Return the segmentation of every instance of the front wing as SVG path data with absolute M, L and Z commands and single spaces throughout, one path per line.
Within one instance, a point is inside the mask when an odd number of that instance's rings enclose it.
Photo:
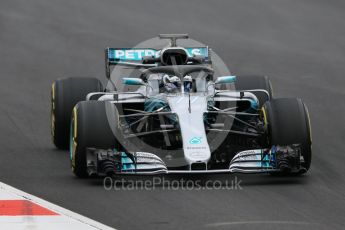
M 133 175 L 131 174 L 142 175 L 167 174 L 191 174 L 224 173 L 260 173 L 283 172 L 302 172 L 306 170 L 301 166 L 304 160 L 301 151 L 300 145 L 296 144 L 297 145 L 281 146 L 274 146 L 269 149 L 258 149 L 242 151 L 237 153 L 230 162 L 228 167 L 223 169 L 210 169 L 206 166 L 204 170 L 193 170 L 192 168 L 185 170 L 181 170 L 169 169 L 161 158 L 152 153 L 144 152 L 136 152 L 132 153 L 120 152 L 113 150 L 106 150 L 91 148 L 87 148 L 87 167 L 89 175 L 98 175 L 103 176 L 119 174 Z

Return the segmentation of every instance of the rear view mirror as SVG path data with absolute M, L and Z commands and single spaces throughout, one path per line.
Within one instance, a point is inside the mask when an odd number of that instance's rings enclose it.
M 146 85 L 144 81 L 142 79 L 138 78 L 122 78 L 123 82 L 123 84 L 128 85 Z
M 223 77 L 218 77 L 215 82 L 215 84 L 219 84 L 232 83 L 236 81 L 236 76 L 221 76 Z

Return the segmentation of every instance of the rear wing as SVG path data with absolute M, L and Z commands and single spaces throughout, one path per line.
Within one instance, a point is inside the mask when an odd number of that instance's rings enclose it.
M 126 65 L 142 67 L 152 67 L 157 65 L 155 64 L 143 64 L 142 61 L 143 57 L 148 56 L 159 58 L 161 50 L 150 48 L 105 48 L 105 54 L 106 74 L 107 78 L 110 78 L 110 66 L 115 65 Z M 209 47 L 184 47 L 187 52 L 189 57 L 200 56 L 208 60 L 209 58 Z

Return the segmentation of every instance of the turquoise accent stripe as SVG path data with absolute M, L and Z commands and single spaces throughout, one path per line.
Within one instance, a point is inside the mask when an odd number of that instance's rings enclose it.
M 259 104 L 254 100 L 250 100 L 252 110 L 253 109 L 258 110 L 259 108 Z
M 123 83 L 123 84 L 128 85 L 142 85 L 143 83 L 141 79 L 137 78 L 124 78 L 122 79 Z
M 121 152 L 121 161 L 122 169 L 120 170 L 134 170 L 135 168 L 134 162 L 133 162 L 131 158 L 129 158 L 125 152 Z

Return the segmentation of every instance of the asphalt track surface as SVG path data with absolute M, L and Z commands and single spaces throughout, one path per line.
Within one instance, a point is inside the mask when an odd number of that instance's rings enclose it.
M 118 229 L 342 229 L 345 221 L 345 128 L 344 123 L 345 105 L 344 101 L 345 71 L 345 2 L 341 0 L 270 0 L 260 1 L 252 0 L 230 1 L 165 1 L 61 0 L 57 1 L 39 0 L 0 0 L 0 7 L 0 180 L 13 186 Z M 55 149 L 50 140 L 49 97 L 52 80 L 62 76 L 96 76 L 105 82 L 103 56 L 103 48 L 107 46 L 120 47 L 129 47 L 160 33 L 185 33 L 210 46 L 226 61 L 234 74 L 265 74 L 271 77 L 274 87 L 275 97 L 302 97 L 309 108 L 312 123 L 313 139 L 313 158 L 311 170 L 304 176 L 297 178 L 280 178 L 264 175 L 236 176 L 241 182 L 242 190 L 165 190 L 161 187 L 150 190 L 118 191 L 106 191 L 100 179 L 80 180 L 73 176 L 70 170 L 68 153 Z M 202 176 L 203 180 L 221 180 L 225 183 L 234 179 L 234 175 Z

